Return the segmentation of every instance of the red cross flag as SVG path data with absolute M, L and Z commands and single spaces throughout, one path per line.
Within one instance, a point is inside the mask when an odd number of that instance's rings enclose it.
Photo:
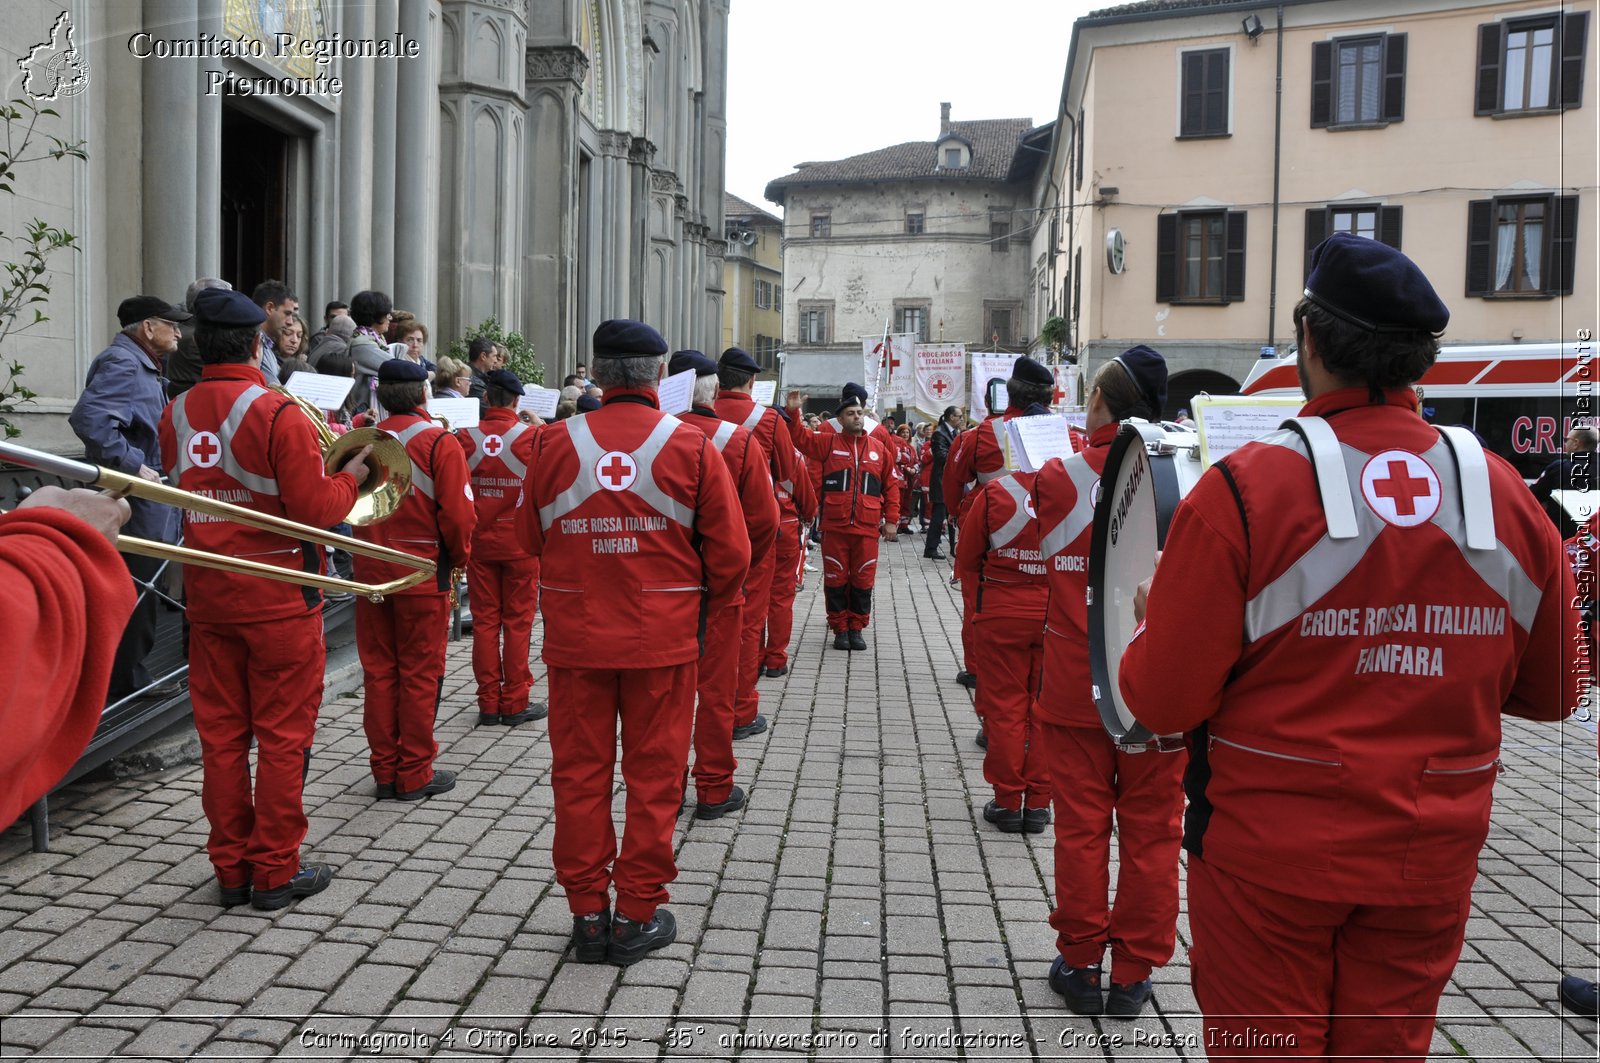
M 914 353 L 915 406 L 928 417 L 937 419 L 948 406 L 966 406 L 966 353 L 963 343 L 949 344 L 917 344 Z
M 886 333 L 877 337 L 863 337 L 863 346 L 865 383 L 875 406 L 880 398 L 887 405 L 913 399 L 913 386 L 914 334 L 896 334 Z

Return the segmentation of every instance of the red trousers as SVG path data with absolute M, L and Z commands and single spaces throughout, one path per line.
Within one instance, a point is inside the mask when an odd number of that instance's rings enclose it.
M 729 797 L 737 764 L 733 751 L 738 657 L 727 650 L 738 640 L 743 629 L 742 606 L 736 605 L 721 610 L 707 620 L 703 652 L 698 665 L 697 700 L 693 726 L 694 774 L 698 801 L 707 804 L 721 803 Z
M 365 675 L 364 726 L 370 749 L 370 763 L 375 782 L 394 783 L 399 791 L 411 791 L 426 785 L 432 778 L 437 745 L 433 733 L 443 677 L 450 608 L 445 594 L 395 595 L 378 604 L 358 597 L 355 616 L 358 651 Z
M 1069 966 L 1080 967 L 1100 963 L 1109 944 L 1112 956 L 1111 981 L 1124 985 L 1142 980 L 1173 956 L 1179 903 L 1179 856 L 1184 795 L 1181 782 L 1188 755 L 1182 750 L 1131 754 L 1119 751 L 1103 729 L 1042 724 L 1039 728 L 1056 802 L 1055 907 L 1049 921 L 1057 933 L 1057 950 Z M 1114 817 L 1119 865 L 1114 906 L 1108 902 L 1110 848 Z
M 697 664 L 690 662 L 663 668 L 620 670 L 549 668 L 549 726 L 555 818 L 553 858 L 557 882 L 564 888 L 572 914 L 586 915 L 608 909 L 608 886 L 616 885 L 616 912 L 637 922 L 647 922 L 670 896 L 664 885 L 677 877 L 671 840 L 679 811 L 692 727 Z M 622 772 L 625 795 L 625 824 L 620 853 L 611 814 L 619 719 L 621 724 Z
M 735 721 L 738 726 L 752 723 L 759 712 L 759 696 L 757 685 L 762 667 L 764 634 L 775 569 L 775 548 L 769 548 L 760 561 L 751 566 L 744 585 L 743 627 L 739 645 Z
M 1325 1057 L 1358 1060 L 1421 1060 L 1429 1054 L 1438 1002 L 1458 959 L 1470 910 L 1470 894 L 1429 906 L 1365 906 L 1312 900 L 1247 883 L 1192 857 L 1189 862 L 1188 886 L 1193 990 L 1204 1017 L 1209 1059 Z
M 766 633 L 763 649 L 763 665 L 770 668 L 783 668 L 788 662 L 787 648 L 792 635 L 794 602 L 802 573 L 805 531 L 797 518 L 787 517 L 780 522 L 777 542 L 774 549 L 774 570 L 766 624 Z
M 969 575 L 961 580 L 960 586 L 963 604 L 961 632 L 963 669 L 976 675 L 978 655 L 974 652 L 976 648 L 973 629 L 979 580 L 976 575 Z M 975 703 L 976 712 L 981 722 L 983 718 L 981 704 Z
M 236 624 L 193 623 L 190 628 L 190 692 L 203 761 L 202 806 L 211 827 L 207 850 L 221 886 L 273 889 L 286 884 L 300 868 L 299 848 L 308 830 L 302 795 L 323 687 L 325 653 L 321 612 L 277 620 Z M 258 748 L 253 788 L 249 760 L 252 737 Z
M 975 703 L 988 739 L 983 769 L 998 805 L 1007 809 L 1048 807 L 1051 798 L 1050 779 L 1044 751 L 1037 735 L 1038 725 L 1033 707 L 1042 674 L 1044 625 L 1042 619 L 984 615 L 975 622 L 973 635 L 979 654 L 985 663 L 983 680 L 975 692 Z
M 532 677 L 529 665 L 531 634 L 537 609 L 539 560 L 531 557 L 512 560 L 480 561 L 474 555 L 467 565 L 473 623 L 472 663 L 477 684 L 479 712 L 485 714 L 514 715 L 528 708 Z
M 834 633 L 863 630 L 869 624 L 880 542 L 875 534 L 825 527 L 822 546 L 824 565 L 824 595 L 829 629 Z

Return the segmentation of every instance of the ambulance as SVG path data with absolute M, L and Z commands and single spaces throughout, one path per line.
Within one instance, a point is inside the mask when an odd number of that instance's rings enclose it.
M 1474 430 L 1488 448 L 1512 463 L 1530 484 L 1561 452 L 1571 426 L 1597 423 L 1595 343 L 1586 338 L 1566 343 L 1531 343 L 1500 345 L 1454 345 L 1441 347 L 1439 358 L 1416 385 L 1425 419 L 1440 425 L 1464 425 Z M 1281 358 L 1260 360 L 1247 377 L 1241 392 L 1254 396 L 1300 396 L 1294 353 Z

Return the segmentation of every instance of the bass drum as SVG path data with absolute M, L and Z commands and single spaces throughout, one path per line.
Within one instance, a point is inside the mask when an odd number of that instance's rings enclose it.
M 1120 745 L 1143 745 L 1157 736 L 1138 722 L 1123 700 L 1118 682 L 1121 660 L 1135 630 L 1134 597 L 1139 584 L 1153 575 L 1157 551 L 1162 547 L 1174 509 L 1199 478 L 1201 470 L 1195 433 L 1170 431 L 1150 423 L 1134 420 L 1124 422 L 1113 442 L 1099 482 L 1089 553 L 1087 613 L 1092 692 L 1105 728 Z

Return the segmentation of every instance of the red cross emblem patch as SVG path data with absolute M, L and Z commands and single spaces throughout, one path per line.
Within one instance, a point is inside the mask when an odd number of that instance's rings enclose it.
M 1404 527 L 1410 527 L 1426 523 L 1437 513 L 1442 499 L 1441 485 L 1436 472 L 1419 456 L 1407 451 L 1391 450 L 1373 456 L 1363 469 L 1361 479 L 1362 494 L 1370 508 L 1389 524 Z
M 209 431 L 200 431 L 191 436 L 186 447 L 187 456 L 193 465 L 203 468 L 209 468 L 218 464 L 222 453 L 222 446 L 217 435 Z
M 502 438 L 498 435 L 489 435 L 485 437 L 483 444 L 483 450 L 484 454 L 490 457 L 496 457 L 503 450 L 504 446 Z
M 618 492 L 627 490 L 637 479 L 638 471 L 637 465 L 630 454 L 612 451 L 602 455 L 595 467 L 595 475 L 600 486 L 609 491 Z

